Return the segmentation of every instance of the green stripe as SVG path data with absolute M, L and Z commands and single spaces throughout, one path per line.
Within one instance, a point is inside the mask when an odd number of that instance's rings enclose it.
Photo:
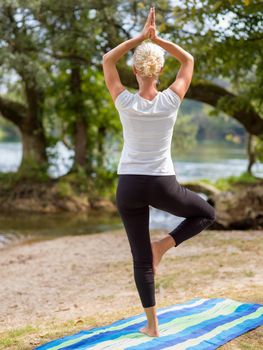
M 215 317 L 214 313 L 217 313 L 220 309 L 220 314 L 228 315 L 235 311 L 237 307 L 241 305 L 243 303 L 236 302 L 238 303 L 233 303 L 233 301 L 228 299 L 215 305 L 214 307 L 199 313 L 190 315 L 187 315 L 183 317 L 173 319 L 171 321 L 159 326 L 159 330 L 161 331 L 163 335 L 166 335 L 166 328 L 168 333 L 169 333 L 169 328 L 171 333 L 175 332 L 174 331 L 174 327 L 172 330 L 171 328 L 176 325 L 176 330 L 181 331 L 189 327 L 197 324 L 201 322 L 200 318 L 203 321 L 211 319 L 211 317 Z
M 229 322 L 217 327 L 213 330 L 199 337 L 194 339 L 190 339 L 184 342 L 171 347 L 166 348 L 166 350 L 182 350 L 182 346 L 188 347 L 191 346 L 198 345 L 201 341 L 205 340 L 210 341 L 208 340 L 219 334 L 225 330 L 228 330 L 233 327 L 247 320 L 257 318 L 262 315 L 263 315 L 263 307 L 260 307 L 254 312 L 248 315 L 243 316 L 233 321 Z

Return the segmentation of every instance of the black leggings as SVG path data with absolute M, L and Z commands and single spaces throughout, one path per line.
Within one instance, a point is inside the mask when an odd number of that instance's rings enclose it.
M 179 184 L 175 175 L 153 175 L 119 174 L 118 183 L 116 193 L 116 204 L 127 234 L 133 259 L 134 279 L 143 307 L 150 307 L 155 305 L 155 289 L 149 228 L 149 205 L 156 208 L 170 213 L 180 217 L 186 217 L 183 221 L 169 233 L 175 240 L 175 246 L 197 234 L 210 225 L 215 221 L 215 210 L 209 203 L 194 192 Z

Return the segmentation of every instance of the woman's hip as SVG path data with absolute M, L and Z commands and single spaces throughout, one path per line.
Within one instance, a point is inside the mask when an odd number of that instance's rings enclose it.
M 151 195 L 151 191 L 158 191 L 158 189 L 154 189 L 154 184 L 157 183 L 159 178 L 160 178 L 159 182 L 163 183 L 166 188 L 169 188 L 169 185 L 175 181 L 175 175 L 157 175 L 135 174 L 119 174 L 118 182 L 116 192 L 116 203 L 119 208 L 124 207 L 133 207 L 137 208 L 141 206 L 149 205 Z

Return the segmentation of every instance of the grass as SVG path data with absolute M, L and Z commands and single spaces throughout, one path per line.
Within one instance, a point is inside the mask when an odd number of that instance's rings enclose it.
M 28 335 L 38 333 L 40 330 L 40 328 L 32 326 L 33 325 L 27 325 L 26 327 L 20 328 L 6 332 L 1 335 L 0 333 L 0 349 L 11 349 L 12 346 L 16 346 L 17 349 L 28 349 L 28 345 L 24 344 L 23 346 L 23 339 L 28 337 Z
M 104 313 L 99 314 L 94 317 L 85 317 L 75 320 L 71 319 L 64 322 L 59 322 L 55 321 L 51 322 L 43 322 L 36 325 L 28 325 L 25 327 L 19 328 L 5 332 L 0 333 L 0 350 L 30 350 L 37 346 L 58 338 L 77 333 L 85 329 L 85 330 L 110 324 L 116 320 L 123 317 L 123 311 L 114 312 L 114 309 L 110 314 Z M 133 308 L 130 308 L 130 314 L 133 315 Z M 138 312 L 142 312 L 138 308 Z M 108 297 L 106 302 L 109 302 Z

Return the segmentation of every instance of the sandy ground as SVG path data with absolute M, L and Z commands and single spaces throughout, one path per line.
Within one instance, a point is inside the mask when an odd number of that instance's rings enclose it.
M 110 313 L 112 309 L 123 311 L 123 316 L 126 317 L 125 309 L 130 305 L 141 306 L 133 278 L 133 270 L 130 250 L 125 232 L 121 229 L 117 231 L 78 236 L 62 237 L 46 241 L 26 243 L 0 250 L 0 298 L 1 302 L 0 315 L 0 332 L 31 324 L 52 320 L 67 320 L 96 315 L 102 311 Z M 263 231 L 205 231 L 167 252 L 160 264 L 156 278 L 156 301 L 160 307 L 189 300 L 195 297 L 230 297 L 237 300 L 263 303 Z M 151 231 L 152 240 L 164 237 L 167 231 Z

